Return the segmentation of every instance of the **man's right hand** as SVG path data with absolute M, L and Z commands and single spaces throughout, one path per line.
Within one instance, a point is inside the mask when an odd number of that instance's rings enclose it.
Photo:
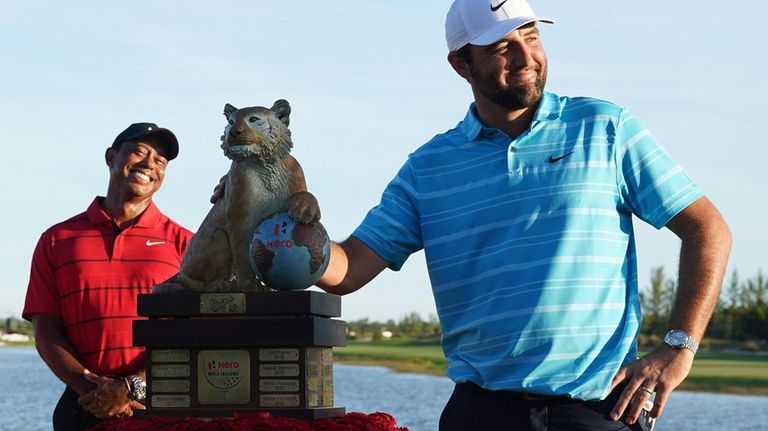
M 224 196 L 224 192 L 226 187 L 227 175 L 224 175 L 220 180 L 218 184 L 214 188 L 212 196 L 210 197 L 210 201 L 213 205 L 220 199 Z

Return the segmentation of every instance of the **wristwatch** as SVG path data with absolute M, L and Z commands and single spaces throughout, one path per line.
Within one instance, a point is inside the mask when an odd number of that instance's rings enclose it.
M 129 397 L 133 400 L 139 401 L 143 401 L 146 397 L 146 382 L 137 375 L 131 375 L 126 378 L 129 385 Z
M 674 349 L 680 349 L 684 348 L 688 349 L 695 354 L 698 349 L 698 345 L 690 335 L 684 331 L 679 329 L 673 329 L 668 332 L 665 336 L 663 341 L 668 345 Z

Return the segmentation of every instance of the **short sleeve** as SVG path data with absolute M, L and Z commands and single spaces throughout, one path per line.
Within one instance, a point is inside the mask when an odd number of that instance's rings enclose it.
M 397 175 L 389 184 L 384 191 L 380 202 L 377 206 L 370 210 L 360 226 L 351 235 L 362 241 L 382 258 L 390 263 L 390 269 L 399 270 L 410 255 L 422 249 L 423 245 L 419 218 L 418 203 L 418 190 L 415 177 L 409 160 L 400 170 Z
M 29 283 L 26 295 L 24 309 L 22 313 L 23 318 L 29 320 L 33 314 L 43 313 L 60 315 L 60 310 L 59 297 L 54 274 L 54 270 L 52 262 L 52 237 L 47 231 L 40 238 L 33 253 Z
M 622 204 L 638 217 L 658 229 L 662 228 L 673 217 L 703 195 L 701 191 L 682 168 L 674 161 L 649 132 L 635 117 L 624 109 L 619 116 L 616 134 L 616 148 L 617 180 Z

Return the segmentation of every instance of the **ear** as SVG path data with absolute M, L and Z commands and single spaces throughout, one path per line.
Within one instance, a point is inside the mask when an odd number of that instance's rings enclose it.
M 456 72 L 458 74 L 465 79 L 469 79 L 471 76 L 470 67 L 468 63 L 455 51 L 450 51 L 447 57 L 448 61 Z
M 105 159 L 107 166 L 111 168 L 116 154 L 116 152 L 112 147 L 108 147 L 105 152 Z
M 291 108 L 288 101 L 283 99 L 278 99 L 280 100 L 275 101 L 273 105 L 270 109 L 275 112 L 278 118 L 287 126 L 289 125 L 289 119 L 291 111 Z
M 227 103 L 224 108 L 224 114 L 225 118 L 229 118 L 230 115 L 239 109 Z

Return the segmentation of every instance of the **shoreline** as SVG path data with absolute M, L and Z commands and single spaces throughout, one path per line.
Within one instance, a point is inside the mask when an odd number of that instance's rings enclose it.
M 723 394 L 768 397 L 768 387 L 752 387 L 747 384 L 738 384 L 738 378 L 736 384 L 728 384 L 719 379 L 700 379 L 690 375 L 675 391 L 682 391 Z M 396 372 L 418 374 L 447 378 L 444 370 L 440 370 L 420 367 L 419 361 L 404 361 L 384 359 L 372 359 L 368 358 L 364 359 L 351 359 L 335 358 L 333 362 L 341 364 L 353 366 L 357 365 L 362 366 L 375 366 L 388 368 Z
M 704 352 L 695 362 L 690 374 L 686 379 L 676 390 L 699 392 L 757 396 L 768 397 L 768 378 L 757 377 L 748 375 L 734 375 L 733 370 L 752 369 L 747 363 L 738 368 L 734 368 L 734 364 L 722 364 L 723 360 L 714 352 Z M 349 365 L 373 366 L 389 368 L 395 372 L 427 375 L 447 378 L 445 358 L 441 354 L 415 354 L 411 351 L 401 356 L 394 357 L 383 352 L 344 352 L 345 347 L 338 350 L 334 349 L 334 362 Z M 755 354 L 730 352 L 724 355 L 735 356 L 744 359 L 755 359 L 768 366 L 768 357 L 764 354 Z M 0 341 L 0 348 L 34 348 L 34 342 L 6 342 Z

